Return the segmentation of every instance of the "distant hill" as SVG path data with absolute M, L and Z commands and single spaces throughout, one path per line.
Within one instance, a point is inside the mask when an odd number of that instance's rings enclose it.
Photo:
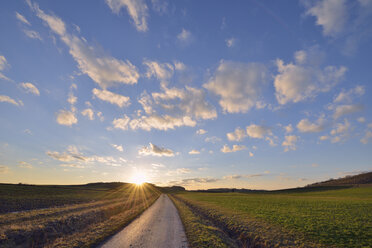
M 372 184 L 372 172 L 366 172 L 368 173 L 357 174 L 359 175 L 347 176 L 342 178 L 334 179 L 330 179 L 326 181 L 314 183 L 306 186 L 307 187 L 329 186 L 350 186 L 364 184 Z

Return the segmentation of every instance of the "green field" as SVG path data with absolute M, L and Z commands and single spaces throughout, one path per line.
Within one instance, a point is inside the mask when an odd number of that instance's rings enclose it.
M 118 183 L 99 183 L 75 186 L 45 186 L 23 185 L 0 184 L 0 247 L 92 247 L 119 230 L 126 225 L 153 203 L 160 194 L 160 190 L 149 183 L 139 187 L 132 184 Z
M 267 193 L 203 193 L 189 192 L 175 195 L 176 197 L 186 203 L 194 213 L 198 213 L 214 222 L 217 226 L 221 227 L 237 236 L 243 235 L 252 243 L 270 246 L 272 245 L 304 247 L 372 247 L 372 187 L 362 187 L 333 190 L 316 190 L 307 192 L 295 191 L 287 191 Z

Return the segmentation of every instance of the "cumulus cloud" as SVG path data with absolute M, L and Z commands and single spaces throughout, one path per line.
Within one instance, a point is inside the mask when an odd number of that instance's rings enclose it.
M 139 101 L 147 115 L 143 115 L 137 118 L 133 118 L 130 122 L 131 129 L 141 129 L 149 131 L 153 129 L 165 130 L 172 129 L 183 126 L 189 126 L 193 127 L 196 125 L 196 121 L 200 119 L 213 119 L 218 116 L 215 109 L 205 98 L 205 93 L 203 90 L 187 86 L 184 88 L 167 88 L 164 84 L 162 87 L 162 92 L 156 92 L 152 93 L 151 98 L 147 93 L 143 93 Z M 159 114 L 160 111 L 163 114 Z
M 120 12 L 121 8 L 125 7 L 126 8 L 129 15 L 132 19 L 135 26 L 138 31 L 142 32 L 146 32 L 148 29 L 147 21 L 148 15 L 148 8 L 144 0 L 105 0 L 106 3 L 114 13 L 118 15 Z
M 247 135 L 246 130 L 242 129 L 238 127 L 239 128 L 236 128 L 234 132 L 228 133 L 227 132 L 227 137 L 229 141 L 240 141 L 244 139 L 244 138 L 248 136 Z
M 284 151 L 286 152 L 292 150 L 296 150 L 296 144 L 298 140 L 298 136 L 294 135 L 288 135 L 290 136 L 285 136 L 285 140 L 283 141 L 282 146 L 286 147 L 285 148 Z
M 357 104 L 347 104 L 345 105 L 341 105 L 334 107 L 334 111 L 333 118 L 336 119 L 337 119 L 345 115 L 346 115 L 361 111 L 363 110 L 363 105 Z
M 320 132 L 324 130 L 325 121 L 323 116 L 321 116 L 317 121 L 313 123 L 311 122 L 307 119 L 302 119 L 297 125 L 297 129 L 301 132 L 313 133 Z
M 129 106 L 130 104 L 130 98 L 122 95 L 111 92 L 107 90 L 102 90 L 95 88 L 92 91 L 93 95 L 101 100 L 114 104 L 120 107 Z
M 220 97 L 219 103 L 224 112 L 233 113 L 245 113 L 257 104 L 256 103 L 259 99 L 262 85 L 266 80 L 266 68 L 264 65 L 256 63 L 242 63 L 222 60 L 219 65 L 212 78 L 205 84 L 202 86 L 210 91 Z
M 285 64 L 283 60 L 279 59 L 276 60 L 276 64 L 279 72 L 275 77 L 274 82 L 276 98 L 279 104 L 285 104 L 291 102 L 299 102 L 314 97 L 320 93 L 329 91 L 332 87 L 342 80 L 346 71 L 347 71 L 346 67 L 340 66 L 342 67 L 328 66 L 321 69 L 319 61 L 316 61 L 318 57 L 321 57 L 316 49 L 314 49 L 307 51 L 301 51 L 303 54 L 299 60 L 298 51 L 295 55 L 297 61 L 294 63 Z
M 156 61 L 146 60 L 142 63 L 147 66 L 147 70 L 145 76 L 148 78 L 154 77 L 158 79 L 159 81 L 164 82 L 168 81 L 173 75 L 175 69 L 172 64 L 168 63 L 160 63 Z
M 348 18 L 346 0 L 322 0 L 317 2 L 313 5 L 308 5 L 308 8 L 305 14 L 313 16 L 316 18 L 316 24 L 323 28 L 323 34 L 326 36 L 335 36 L 340 33 L 343 29 Z
M 127 130 L 128 130 L 128 126 L 130 119 L 128 116 L 124 115 L 123 118 L 118 118 L 113 120 L 113 124 L 114 128 L 118 129 Z
M 191 32 L 183 28 L 181 32 L 177 36 L 178 40 L 184 44 L 187 44 L 191 42 L 192 40 L 192 36 Z
M 293 132 L 293 128 L 291 124 L 290 124 L 286 126 L 284 126 L 284 128 L 286 133 L 292 133 Z
M 256 138 L 261 139 L 268 135 L 272 135 L 272 133 L 271 128 L 254 124 L 250 124 L 252 125 L 246 127 L 247 135 L 252 138 Z
M 74 112 L 65 110 L 60 110 L 57 115 L 56 122 L 61 125 L 72 126 L 72 125 L 77 123 L 78 121 L 76 117 Z
M 75 35 L 67 32 L 65 23 L 57 16 L 47 14 L 42 10 L 40 9 L 38 5 L 29 1 L 29 4 L 31 8 L 35 13 L 51 30 L 53 32 L 58 35 L 63 43 L 69 47 L 69 52 L 74 59 L 76 61 L 81 72 L 87 75 L 95 82 L 105 89 L 118 83 L 129 84 L 134 84 L 138 82 L 139 74 L 135 66 L 128 61 L 124 61 L 113 58 L 113 57 L 98 53 L 95 48 L 88 44 L 86 40 Z
M 207 131 L 203 129 L 200 129 L 196 131 L 197 134 L 202 135 L 207 133 Z
M 347 119 L 345 119 L 343 123 L 337 123 L 334 129 L 332 129 L 330 133 L 332 136 L 330 139 L 332 143 L 336 143 L 344 141 L 349 135 L 349 131 L 351 130 L 351 126 Z
M 20 83 L 20 85 L 26 92 L 31 93 L 35 95 L 40 95 L 40 93 L 37 87 L 33 84 L 29 82 L 24 82 L 26 83 Z
M 372 139 L 372 132 L 371 130 L 367 130 L 364 135 L 362 139 L 361 140 L 360 139 L 361 143 L 366 144 L 368 144 L 370 139 Z
M 90 121 L 91 120 L 94 120 L 94 113 L 92 109 L 88 108 L 86 109 L 84 109 L 81 113 L 82 115 L 88 117 Z
M 242 145 L 233 145 L 233 147 L 231 148 L 227 145 L 226 144 L 221 148 L 221 152 L 225 153 L 229 153 L 234 152 L 241 151 L 246 149 L 246 146 Z
M 195 155 L 200 154 L 200 151 L 196 150 L 197 149 L 193 149 L 190 151 L 189 152 L 190 155 Z
M 347 91 L 343 90 L 334 98 L 334 103 L 339 103 L 344 102 L 351 103 L 354 97 L 359 97 L 365 94 L 365 87 L 359 85 Z
M 161 156 L 172 157 L 175 155 L 173 151 L 172 150 L 160 147 L 157 146 L 151 143 L 150 143 L 148 147 L 145 146 L 138 151 L 139 155 L 149 156 L 148 155 L 163 157 Z
M 0 102 L 5 102 L 18 106 L 23 106 L 23 102 L 20 100 L 18 100 L 18 101 L 8 96 L 4 95 L 0 95 Z
M 118 151 L 123 152 L 124 149 L 123 149 L 122 145 L 111 144 L 111 146 L 118 150 Z

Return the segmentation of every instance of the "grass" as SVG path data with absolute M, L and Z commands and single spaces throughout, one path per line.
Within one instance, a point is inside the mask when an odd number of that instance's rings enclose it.
M 160 194 L 159 190 L 151 185 L 146 184 L 142 187 L 137 187 L 131 184 L 113 183 L 109 184 L 95 184 L 76 186 L 40 186 L 18 185 L 0 185 L 0 199 L 4 199 L 19 212 L 9 212 L 13 209 L 1 202 L 3 214 L 0 214 L 0 247 L 91 247 L 97 244 L 126 225 L 154 202 Z M 27 209 L 26 211 L 18 211 Z
M 363 187 L 334 190 L 318 191 L 310 191 L 302 193 L 289 191 L 270 193 L 250 193 L 246 194 L 236 193 L 189 193 L 177 194 L 177 198 L 193 207 L 195 212 L 200 211 L 211 220 L 237 236 L 241 235 L 246 236 L 251 245 L 272 246 L 278 245 L 282 246 L 309 247 L 371 247 L 372 241 L 372 187 Z
M 218 227 L 214 226 L 212 222 L 200 215 L 193 211 L 183 202 L 171 196 L 171 198 L 178 210 L 183 223 L 188 241 L 189 247 L 194 248 L 205 248 L 209 247 L 222 248 L 232 248 L 239 247 L 236 241 L 232 239 Z

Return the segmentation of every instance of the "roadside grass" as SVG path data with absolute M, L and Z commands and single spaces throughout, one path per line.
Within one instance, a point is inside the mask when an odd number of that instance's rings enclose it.
M 372 187 L 361 187 L 336 190 L 318 191 L 302 193 L 277 192 L 273 193 L 197 193 L 191 192 L 175 195 L 179 199 L 185 201 L 199 211 L 237 235 L 245 235 L 252 245 L 260 244 L 264 247 L 274 247 L 279 245 L 285 247 L 371 247 L 372 241 Z
M 236 241 L 232 239 L 225 233 L 219 228 L 215 226 L 209 221 L 191 210 L 185 203 L 174 197 L 170 196 L 171 199 L 177 208 L 183 223 L 188 241 L 189 247 L 194 248 L 206 248 L 210 247 L 221 248 L 232 248 L 239 247 L 236 243 Z
M 45 203 L 50 202 L 52 207 L 46 208 L 0 214 L 0 247 L 91 247 L 102 241 L 108 236 L 113 234 L 141 213 L 155 201 L 160 194 L 157 188 L 147 184 L 142 187 L 137 187 L 131 184 L 118 184 L 114 185 L 95 185 L 76 188 L 76 193 L 72 190 L 75 186 L 58 187 L 52 188 L 33 188 L 36 187 L 47 187 L 45 186 L 27 186 L 32 193 L 25 201 L 31 200 L 34 204 L 34 199 L 42 199 L 43 204 L 34 206 L 45 207 Z M 82 203 L 74 205 L 76 196 L 81 194 L 85 192 L 93 198 L 84 197 Z M 52 200 L 57 198 L 62 199 L 63 205 L 55 206 Z M 26 193 L 24 187 L 20 192 L 18 196 L 12 196 L 16 199 Z M 48 191 L 50 194 L 43 194 Z

